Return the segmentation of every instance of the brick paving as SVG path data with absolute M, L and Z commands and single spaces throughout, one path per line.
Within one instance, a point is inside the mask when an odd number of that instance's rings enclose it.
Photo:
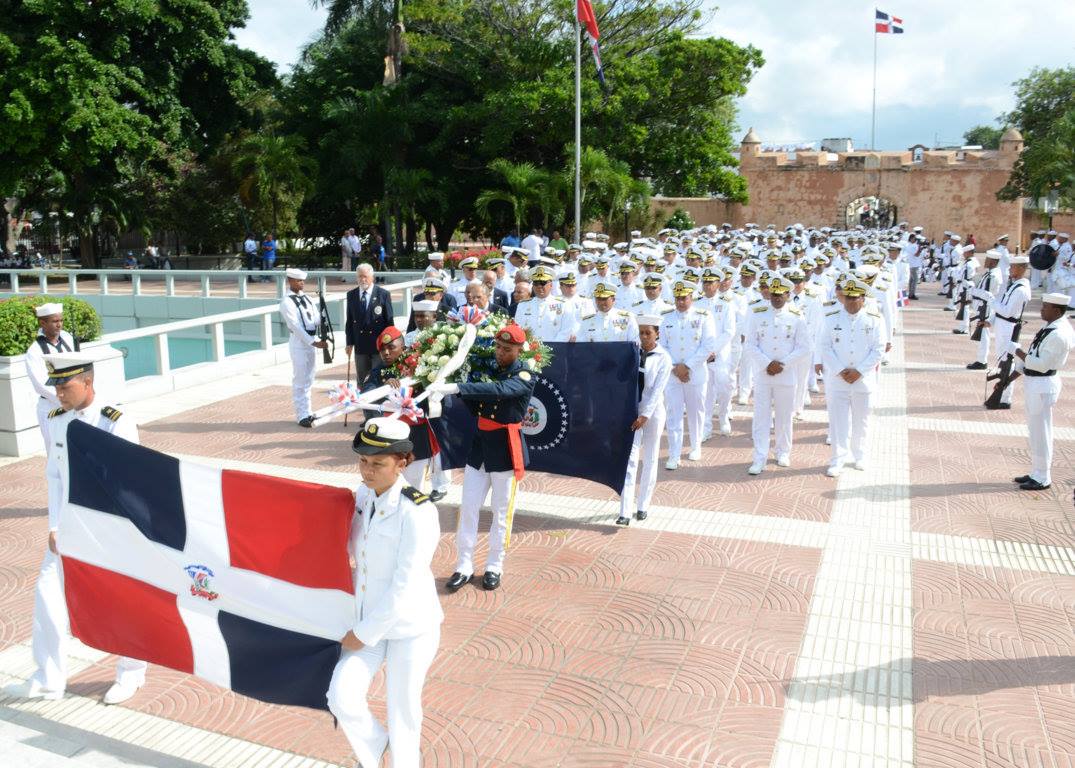
M 491 594 L 472 587 L 442 598 L 446 616 L 441 647 L 425 688 L 424 766 L 744 767 L 770 765 L 789 729 L 785 714 L 811 617 L 824 607 L 814 602 L 823 550 L 816 546 L 673 531 L 660 518 L 622 530 L 598 518 L 580 519 L 570 506 L 615 499 L 607 489 L 585 481 L 530 474 L 522 485 L 523 494 L 552 494 L 565 506 L 561 514 L 522 510 L 516 520 L 503 588 Z M 1075 568 L 1064 574 L 1026 554 L 1019 568 L 897 556 L 910 563 L 912 654 L 906 661 L 913 683 L 905 695 L 912 710 L 913 752 L 901 760 L 921 766 L 1033 766 L 1064 768 L 1075 765 Z M 1052 490 L 1033 494 L 1017 491 L 1009 478 L 1028 469 L 1020 393 L 1010 413 L 987 413 L 980 408 L 982 373 L 915 366 L 972 361 L 974 344 L 948 332 L 952 321 L 928 295 L 905 314 L 906 406 L 909 417 L 1001 425 L 998 435 L 906 428 L 910 535 L 940 535 L 998 552 L 1041 544 L 1069 565 L 1075 548 L 1075 517 L 1071 504 L 1075 442 L 1058 440 Z M 838 499 L 863 499 L 855 513 L 870 516 L 869 487 L 848 496 L 822 474 L 828 460 L 824 424 L 813 417 L 796 425 L 794 467 L 748 478 L 750 419 L 738 418 L 731 438 L 714 437 L 704 448 L 702 461 L 660 476 L 654 503 L 664 508 L 740 515 L 776 524 L 830 526 Z M 300 478 L 316 471 L 346 483 L 354 468 L 347 430 L 338 422 L 310 431 L 293 428 L 287 388 L 269 386 L 141 426 L 143 443 L 160 450 L 217 461 L 241 461 Z M 354 765 L 347 744 L 327 714 L 263 705 L 170 670 L 152 668 L 147 686 L 123 708 L 340 765 Z M 0 654 L 29 641 L 33 590 L 45 529 L 43 459 L 31 458 L 1 467 L 4 493 L 0 500 Z M 865 729 L 851 733 L 818 734 L 835 750 L 827 758 L 806 754 L 803 765 L 898 765 L 865 758 Z M 112 678 L 112 658 L 88 663 L 71 681 L 70 694 L 99 698 Z M 456 507 L 444 503 L 434 571 L 442 579 L 452 571 Z M 1060 427 L 1075 427 L 1073 384 L 1068 380 L 1054 419 Z M 868 677 L 888 668 L 873 661 L 852 666 L 846 678 Z M 383 716 L 383 680 L 371 689 L 374 710 Z M 344 377 L 342 365 L 319 373 L 321 381 Z M 0 700 L 0 723 L 14 710 Z M 899 619 L 881 617 L 881 634 Z M 1024 337 L 1030 339 L 1040 321 L 1031 320 Z M 871 580 L 858 587 L 870 600 Z M 858 722 L 852 713 L 836 726 Z

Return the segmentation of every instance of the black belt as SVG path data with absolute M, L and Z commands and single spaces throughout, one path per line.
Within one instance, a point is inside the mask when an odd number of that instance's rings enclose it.
M 1028 369 L 1024 369 L 1025 375 L 1031 377 L 1048 377 L 1053 376 L 1057 373 L 1056 369 L 1043 372 L 1036 371 Z
M 1010 323 L 1016 324 L 1021 323 L 1021 319 L 1017 319 L 1005 316 L 998 314 L 994 315 L 998 319 L 1003 320 Z

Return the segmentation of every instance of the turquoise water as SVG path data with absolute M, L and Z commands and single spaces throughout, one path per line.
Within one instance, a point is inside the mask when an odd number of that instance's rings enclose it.
M 124 363 L 125 377 L 128 381 L 134 378 L 158 374 L 154 338 L 140 338 L 127 341 L 113 343 L 113 347 L 124 351 L 125 355 Z M 177 338 L 168 336 L 170 365 L 174 369 L 209 361 L 212 356 L 212 344 L 210 339 Z M 261 348 L 259 341 L 251 341 L 225 339 L 225 355 L 229 356 Z

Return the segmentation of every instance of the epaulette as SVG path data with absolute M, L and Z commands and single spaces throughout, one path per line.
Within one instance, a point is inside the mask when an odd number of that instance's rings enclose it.
M 833 306 L 837 304 L 837 302 L 834 298 L 834 300 L 827 301 L 823 303 L 823 306 Z
M 883 319 L 881 314 L 879 312 L 872 310 L 868 310 L 867 313 L 868 315 L 881 319 Z
M 766 311 L 770 308 L 766 305 L 767 306 L 761 306 L 755 307 L 753 308 L 753 312 L 757 313 Z
M 764 303 L 764 299 L 760 297 L 748 303 L 750 304 L 748 305 L 752 306 L 759 303 Z
M 801 316 L 803 312 L 799 309 L 795 307 L 791 307 L 790 306 L 789 311 L 793 314 Z
M 48 414 L 48 418 L 52 418 L 60 415 L 66 411 L 61 407 L 52 410 Z
M 595 316 L 592 312 L 591 314 L 582 315 L 580 319 L 585 320 L 591 319 Z
M 708 314 L 708 310 L 700 308 L 696 308 L 697 313 L 702 315 L 706 315 Z
M 667 314 L 673 311 L 674 311 L 674 307 L 670 307 L 665 309 L 661 310 L 661 314 Z
M 825 316 L 833 316 L 839 314 L 839 310 L 834 310 L 826 313 Z
M 106 406 L 101 409 L 101 414 L 113 422 L 117 421 L 122 416 L 122 412 L 110 406 Z
M 551 296 L 553 297 L 549 297 L 554 301 L 562 303 L 564 300 L 564 298 L 560 296 Z
M 733 300 L 726 294 L 721 294 L 719 298 L 723 301 L 727 302 L 731 302 Z
M 623 317 L 627 317 L 631 316 L 631 313 L 626 310 L 621 309 L 617 309 L 615 310 L 618 316 Z
M 646 300 L 640 300 L 633 303 L 632 306 L 638 306 L 642 305 L 645 301 Z
M 421 504 L 430 500 L 430 497 L 412 486 L 407 485 L 401 489 L 401 493 L 415 504 Z

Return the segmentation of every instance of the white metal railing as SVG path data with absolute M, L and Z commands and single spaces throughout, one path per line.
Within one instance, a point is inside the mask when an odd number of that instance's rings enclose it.
M 252 271 L 245 270 L 164 270 L 111 268 L 93 269 L 0 269 L 0 276 L 8 277 L 10 293 L 49 293 L 49 282 L 67 282 L 67 295 L 110 295 L 110 282 L 120 279 L 131 282 L 131 295 L 148 295 L 143 292 L 143 283 L 164 283 L 164 296 L 176 296 L 176 282 L 200 282 L 200 297 L 212 297 L 213 283 L 237 283 L 239 298 L 260 298 L 248 292 L 249 280 L 267 278 L 275 285 L 275 297 L 282 298 L 286 290 L 286 276 L 283 270 Z M 308 271 L 307 282 L 315 282 L 319 291 L 327 293 L 328 280 L 354 279 L 354 272 L 333 270 Z M 400 282 L 380 284 L 390 290 L 421 277 L 421 272 L 407 273 L 379 273 L 383 275 L 403 278 Z M 79 291 L 79 278 L 97 280 L 96 291 Z M 24 290 L 24 282 L 36 282 L 36 288 Z M 122 295 L 130 295 L 125 290 Z
M 277 320 L 278 304 L 271 304 L 236 311 L 152 325 L 147 327 L 109 333 L 81 345 L 86 348 L 108 345 L 144 338 L 153 338 L 157 369 L 155 375 L 166 376 L 172 371 L 168 341 L 169 335 L 191 330 L 207 328 L 212 348 L 211 358 L 205 362 L 220 362 L 226 358 L 224 327 L 226 323 L 256 319 L 260 319 L 259 349 L 265 351 L 273 348 L 273 325 Z M 326 293 L 324 297 L 338 334 L 342 332 L 346 317 L 346 293 Z M 383 286 L 393 294 L 401 293 L 403 305 L 402 317 L 409 317 L 414 289 L 421 286 L 420 279 Z

